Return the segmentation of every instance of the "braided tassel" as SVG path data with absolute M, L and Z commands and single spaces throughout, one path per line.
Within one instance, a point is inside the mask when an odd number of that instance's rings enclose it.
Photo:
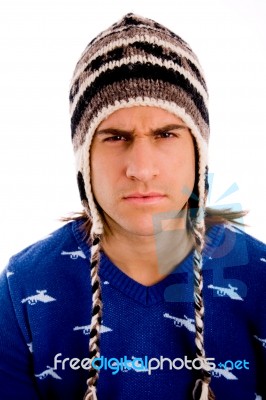
M 90 386 L 92 387 L 89 387 L 84 397 L 84 400 L 97 400 L 96 389 L 96 387 L 94 386 Z
M 195 386 L 193 392 L 193 399 L 196 400 L 215 400 L 215 397 L 213 392 L 209 386 L 209 381 L 205 381 L 202 379 L 198 379 L 195 384 Z
M 91 248 L 91 274 L 92 296 L 92 313 L 90 335 L 89 349 L 90 361 L 92 365 L 94 359 L 100 357 L 100 349 L 99 345 L 100 339 L 100 330 L 101 326 L 102 308 L 101 289 L 99 275 L 98 276 L 99 262 L 100 237 L 96 236 L 93 240 Z M 99 375 L 99 370 L 94 368 L 91 364 L 87 383 L 88 387 L 83 400 L 97 400 L 96 388 Z
M 100 333 L 102 314 L 102 307 L 101 288 L 99 276 L 99 270 L 100 238 L 103 231 L 103 226 L 95 204 L 93 200 L 90 184 L 90 180 L 88 178 L 89 191 L 86 187 L 86 183 L 84 180 L 83 175 L 79 170 L 78 175 L 78 183 L 82 204 L 87 215 L 92 224 L 90 234 L 92 242 L 91 249 L 91 275 L 92 297 L 92 312 L 90 330 L 89 350 L 90 364 L 89 377 L 87 381 L 87 390 L 84 396 L 83 400 L 97 400 L 96 388 L 99 376 L 99 370 L 93 367 L 92 364 L 95 359 L 100 357 Z M 90 177 L 89 162 L 84 164 L 84 172 L 86 177 Z M 86 193 L 89 193 L 88 198 Z M 97 365 L 97 360 L 94 364 Z
M 206 360 L 204 345 L 204 306 L 202 294 L 203 285 L 202 266 L 202 252 L 204 244 L 205 227 L 204 220 L 202 218 L 201 225 L 197 230 L 194 226 L 195 247 L 194 256 L 194 296 L 195 318 L 196 335 L 195 340 L 197 357 L 201 360 L 202 370 L 202 378 L 197 380 L 193 392 L 193 400 L 215 400 L 214 394 L 209 386 L 211 380 L 210 369 Z

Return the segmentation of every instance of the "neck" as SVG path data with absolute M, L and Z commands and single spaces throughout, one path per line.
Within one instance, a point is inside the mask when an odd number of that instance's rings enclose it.
M 104 251 L 113 263 L 126 274 L 131 278 L 140 283 L 147 286 L 153 285 L 163 279 L 177 266 L 182 262 L 191 251 L 193 247 L 193 241 L 192 236 L 188 233 L 186 229 L 174 229 L 171 227 L 167 229 L 150 236 L 128 235 L 118 233 L 105 234 L 102 241 L 102 247 Z

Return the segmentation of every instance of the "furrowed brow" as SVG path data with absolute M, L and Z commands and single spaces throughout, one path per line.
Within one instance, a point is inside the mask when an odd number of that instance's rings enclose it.
M 134 131 L 130 131 L 124 130 L 117 128 L 113 128 L 112 127 L 108 128 L 99 130 L 96 130 L 95 134 L 100 135 L 105 134 L 122 135 L 126 136 L 130 135 L 134 135 Z M 175 130 L 188 129 L 186 125 L 178 124 L 169 124 L 167 125 L 166 125 L 156 129 L 151 129 L 151 133 L 156 135 L 167 131 Z
M 132 132 L 131 132 L 123 130 L 116 128 L 110 128 L 112 127 L 100 130 L 96 130 L 95 134 L 100 135 L 105 134 L 122 135 L 130 135 L 134 133 Z
M 188 129 L 186 125 L 178 124 L 169 124 L 162 127 L 156 129 L 151 131 L 155 134 L 159 134 L 164 132 L 168 132 L 174 130 Z

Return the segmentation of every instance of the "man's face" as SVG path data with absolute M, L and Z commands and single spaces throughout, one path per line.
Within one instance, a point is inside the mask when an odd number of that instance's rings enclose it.
M 188 127 L 180 118 L 160 108 L 144 106 L 136 106 L 131 108 L 125 108 L 114 112 L 98 126 L 93 139 L 91 150 L 91 165 L 92 189 L 96 200 L 103 211 L 106 221 L 112 233 L 132 234 L 145 236 L 154 235 L 153 218 L 160 213 L 165 212 L 178 213 L 181 209 L 185 208 L 194 186 L 195 174 L 195 160 L 193 140 Z

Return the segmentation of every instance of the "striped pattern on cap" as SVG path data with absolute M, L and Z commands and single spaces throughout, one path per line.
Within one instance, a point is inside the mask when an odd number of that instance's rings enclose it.
M 71 85 L 70 100 L 71 124 L 73 144 L 76 149 L 84 143 L 91 122 L 101 110 L 117 103 L 131 99 L 142 98 L 160 99 L 168 103 L 176 103 L 191 115 L 203 137 L 207 142 L 209 133 L 209 123 L 207 106 L 208 96 L 205 82 L 202 71 L 196 56 L 185 42 L 172 32 L 153 21 L 129 14 L 119 22 L 101 34 L 87 46 L 76 67 Z
M 195 239 L 194 270 L 195 283 L 194 288 L 196 331 L 196 354 L 204 361 L 205 355 L 203 336 L 203 327 L 204 307 L 202 297 L 202 250 L 204 245 L 205 231 L 204 214 L 207 190 L 207 149 L 209 134 L 208 93 L 202 69 L 196 56 L 185 41 L 165 27 L 152 20 L 131 14 L 127 14 L 122 19 L 100 34 L 88 44 L 76 66 L 71 84 L 70 97 L 71 130 L 77 170 L 78 182 L 82 203 L 92 223 L 90 235 L 92 240 L 91 272 L 93 305 L 89 350 L 91 359 L 100 355 L 99 342 L 102 308 L 100 284 L 98 273 L 100 242 L 103 231 L 103 224 L 93 197 L 90 174 L 90 148 L 93 136 L 100 123 L 115 111 L 123 108 L 137 106 L 151 106 L 161 108 L 181 118 L 186 123 L 195 139 L 198 158 L 197 189 L 197 211 L 191 221 L 191 228 Z M 194 392 L 194 398 L 202 400 L 213 397 L 209 387 L 210 376 L 207 364 L 203 371 L 203 378 L 198 380 Z M 88 387 L 84 400 L 97 399 L 96 388 L 99 372 L 91 369 L 89 374 Z

